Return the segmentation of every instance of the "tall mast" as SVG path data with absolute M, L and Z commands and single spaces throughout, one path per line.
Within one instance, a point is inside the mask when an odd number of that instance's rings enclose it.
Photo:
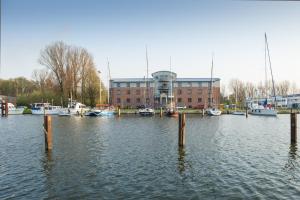
M 213 107 L 212 106 L 212 91 L 213 77 L 213 54 L 212 56 L 211 71 L 211 78 L 210 82 L 209 95 L 209 108 Z
M 146 88 L 147 86 L 146 90 L 147 94 L 147 99 L 149 99 L 150 101 L 149 92 L 149 86 L 148 77 L 149 71 L 148 62 L 148 58 L 147 45 L 146 47 L 146 63 L 147 67 L 146 82 Z M 148 103 L 147 100 L 144 102 Z
M 107 57 L 107 61 L 108 73 L 108 89 L 107 98 L 107 102 L 110 106 L 110 82 L 111 78 L 110 69 L 110 64 L 108 59 Z
M 268 83 L 267 68 L 267 52 L 266 41 L 265 43 L 265 94 L 267 98 L 268 94 Z
M 169 65 L 170 65 L 171 79 L 171 90 L 170 88 L 171 92 L 170 91 L 171 94 L 171 109 L 173 106 L 173 84 L 172 77 L 173 79 L 172 75 L 171 64 L 171 57 L 170 55 Z
M 271 64 L 270 54 L 268 45 L 267 36 L 265 32 L 265 40 L 266 48 L 268 53 L 269 65 L 272 79 L 273 93 L 275 100 L 275 110 L 276 108 L 276 96 L 275 85 L 273 75 Z

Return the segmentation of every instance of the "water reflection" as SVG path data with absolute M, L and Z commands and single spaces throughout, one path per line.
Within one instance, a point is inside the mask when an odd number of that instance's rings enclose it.
M 178 169 L 180 174 L 182 174 L 185 170 L 186 166 L 185 165 L 185 153 L 186 155 L 185 151 L 185 148 L 183 147 L 178 147 Z
M 296 159 L 299 158 L 298 152 L 298 148 L 296 143 L 292 143 L 289 148 L 289 155 L 287 164 L 285 166 L 286 169 L 290 171 L 290 170 L 294 170 L 296 167 L 297 163 Z

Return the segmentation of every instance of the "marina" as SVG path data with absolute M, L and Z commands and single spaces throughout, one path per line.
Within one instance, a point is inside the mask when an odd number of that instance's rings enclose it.
M 252 116 L 248 118 L 231 115 L 224 115 L 217 117 L 202 117 L 195 115 L 186 115 L 185 138 L 185 144 L 182 148 L 178 146 L 178 119 L 157 116 L 144 118 L 135 115 L 92 118 L 79 117 L 63 118 L 56 116 L 52 116 L 53 149 L 49 152 L 44 150 L 43 117 L 31 115 L 14 115 L 0 118 L 0 164 L 0 199 L 19 198 L 28 199 L 85 198 L 118 199 L 128 197 L 135 199 L 159 199 L 163 198 L 178 199 L 195 199 L 216 198 L 224 198 L 297 199 L 300 194 L 300 156 L 297 144 L 290 144 L 290 115 L 279 115 L 275 117 Z

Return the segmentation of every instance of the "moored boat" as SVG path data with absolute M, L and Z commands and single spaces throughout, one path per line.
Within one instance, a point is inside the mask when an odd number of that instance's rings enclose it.
M 31 104 L 31 111 L 33 115 L 58 115 L 61 109 L 61 106 L 53 106 L 48 103 L 33 103 L 35 104 Z
M 15 104 L 9 103 L 8 104 L 8 114 L 11 115 L 18 115 L 23 114 L 24 108 L 25 107 L 17 107 L 17 108 L 13 105 Z

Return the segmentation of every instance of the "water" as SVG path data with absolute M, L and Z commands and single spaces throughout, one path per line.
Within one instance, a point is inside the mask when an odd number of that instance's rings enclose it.
M 154 199 L 296 199 L 300 199 L 300 154 L 297 146 L 290 146 L 290 130 L 289 115 L 280 115 L 276 118 L 251 116 L 247 119 L 242 116 L 234 116 L 226 115 L 219 117 L 213 117 L 187 116 L 186 127 L 186 148 L 178 148 L 178 119 L 170 118 L 126 116 L 119 118 L 107 118 L 53 117 L 53 149 L 51 153 L 46 153 L 44 149 L 44 138 L 42 130 L 43 116 L 26 116 L 12 116 L 0 119 L 0 199 Z

